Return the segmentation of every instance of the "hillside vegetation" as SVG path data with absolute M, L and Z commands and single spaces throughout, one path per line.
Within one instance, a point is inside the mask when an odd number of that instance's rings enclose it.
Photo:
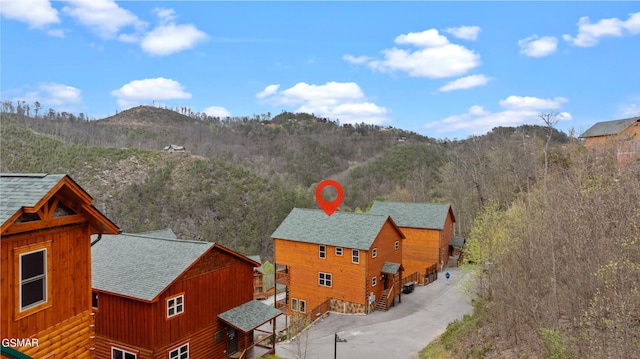
M 313 203 L 309 191 L 297 186 L 286 186 L 279 182 L 258 175 L 249 170 L 217 159 L 147 150 L 106 148 L 63 143 L 51 137 L 33 132 L 4 115 L 1 128 L 2 148 L 0 157 L 3 172 L 67 173 L 94 197 L 94 205 L 126 232 L 135 232 L 160 229 L 170 227 L 182 238 L 215 241 L 245 254 L 261 253 L 266 256 L 272 252 L 272 241 L 270 235 L 293 207 L 310 207 Z
M 485 135 L 459 140 L 436 140 L 398 129 L 367 125 L 345 126 L 307 114 L 282 113 L 272 118 L 270 114 L 220 119 L 182 109 L 178 111 L 141 106 L 102 120 L 88 121 L 85 116 L 51 111 L 31 117 L 23 104 L 15 107 L 4 101 L 1 122 L 0 169 L 4 172 L 35 172 L 68 173 L 94 197 L 94 204 L 126 232 L 171 228 L 182 238 L 215 241 L 244 254 L 260 253 L 266 259 L 273 258 L 270 235 L 293 207 L 317 208 L 313 196 L 316 183 L 327 178 L 338 179 L 346 191 L 341 210 L 365 211 L 374 199 L 451 203 L 456 217 L 455 232 L 467 238 L 465 254 L 477 311 L 451 327 L 446 334 L 423 353 L 423 357 L 467 358 L 636 358 L 640 350 L 640 164 L 637 159 L 624 169 L 615 168 L 615 155 L 592 154 L 576 139 L 554 129 L 552 121 L 546 126 L 497 127 Z M 183 154 L 160 151 L 167 144 L 185 145 L 189 153 Z
M 466 246 L 465 256 L 471 276 L 472 290 L 476 297 L 475 315 L 451 326 L 447 333 L 423 352 L 422 358 L 450 357 L 458 358 L 638 358 L 640 351 L 640 160 L 636 159 L 624 168 L 616 169 L 615 154 L 595 156 L 578 145 L 567 148 L 570 166 L 555 168 L 523 197 L 516 200 L 505 210 L 495 200 L 489 199 L 476 219 Z

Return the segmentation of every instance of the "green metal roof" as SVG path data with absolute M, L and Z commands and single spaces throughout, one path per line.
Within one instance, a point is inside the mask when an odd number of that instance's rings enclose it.
M 2 173 L 0 176 L 0 224 L 3 224 L 23 207 L 33 207 L 54 187 L 65 177 L 65 174 L 47 174 L 41 173 L 19 174 L 14 174 Z
M 256 300 L 251 301 L 224 312 L 218 315 L 218 318 L 237 329 L 246 333 L 256 328 L 282 314 L 280 310 Z
M 335 212 L 330 216 L 320 210 L 294 208 L 271 236 L 273 238 L 341 247 L 364 250 L 369 250 L 381 229 L 387 220 L 388 216 L 347 212 Z
M 401 266 L 401 264 L 392 262 L 385 262 L 381 271 L 383 273 L 391 274 L 395 275 L 397 273 Z
M 640 117 L 635 117 L 631 118 L 610 121 L 598 122 L 578 137 L 582 138 L 603 136 L 614 135 L 620 132 L 631 124 L 636 121 L 640 121 Z
M 450 209 L 450 204 L 424 203 L 394 202 L 375 201 L 369 213 L 379 215 L 389 215 L 399 227 L 423 228 L 430 229 L 436 229 L 440 230 L 444 228 L 447 216 Z
M 4 345 L 0 346 L 0 352 L 2 355 L 12 359 L 33 359 L 33 358 L 14 349 L 10 347 L 6 347 Z

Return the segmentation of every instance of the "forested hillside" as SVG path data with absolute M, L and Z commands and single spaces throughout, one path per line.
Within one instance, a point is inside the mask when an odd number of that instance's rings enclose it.
M 640 160 L 620 169 L 615 166 L 615 154 L 589 153 L 578 139 L 555 130 L 553 120 L 544 126 L 497 127 L 487 134 L 457 141 L 437 140 L 397 129 L 363 125 L 348 127 L 307 114 L 256 115 L 251 118 L 211 118 L 201 114 L 140 106 L 103 120 L 89 121 L 85 117 L 52 111 L 34 116 L 4 103 L 1 121 L 0 171 L 68 173 L 94 197 L 94 204 L 125 231 L 136 232 L 171 227 L 180 237 L 218 242 L 244 254 L 260 253 L 266 259 L 272 258 L 271 234 L 293 207 L 315 208 L 314 188 L 324 178 L 336 178 L 346 190 L 341 211 L 365 211 L 374 199 L 451 203 L 456 217 L 456 233 L 467 238 L 465 257 L 472 273 L 470 290 L 476 295 L 476 313 L 461 323 L 455 323 L 427 357 L 530 358 L 635 358 L 640 349 Z M 186 146 L 188 153 L 171 153 L 160 150 L 170 144 Z
M 313 204 L 310 192 L 298 186 L 286 186 L 279 181 L 263 177 L 247 169 L 217 159 L 147 150 L 107 148 L 64 143 L 49 136 L 33 132 L 5 115 L 2 119 L 1 133 L 2 149 L 0 157 L 3 172 L 67 173 L 94 197 L 94 204 L 125 232 L 135 232 L 160 229 L 171 227 L 181 238 L 215 241 L 245 254 L 261 253 L 268 256 L 272 251 L 272 241 L 269 236 L 293 207 L 309 207 Z
M 542 167 L 543 146 L 549 130 L 544 127 L 497 128 L 487 135 L 460 141 L 436 140 L 403 130 L 367 125 L 345 126 L 309 114 L 284 112 L 272 118 L 270 114 L 221 119 L 192 113 L 185 109 L 177 111 L 147 106 L 136 107 L 101 120 L 89 121 L 85 116 L 51 111 L 29 117 L 26 105 L 10 106 L 5 100 L 2 115 L 2 172 L 66 172 L 74 177 L 94 195 L 96 204 L 126 231 L 133 232 L 170 226 L 181 236 L 222 242 L 243 253 L 259 252 L 267 258 L 271 256 L 268 238 L 279 222 L 294 206 L 315 207 L 313 195 L 316 183 L 327 178 L 338 179 L 346 191 L 341 210 L 364 210 L 376 198 L 405 201 L 452 202 L 458 220 L 457 232 L 465 236 L 470 232 L 474 216 L 488 197 L 495 197 L 505 206 L 528 189 L 537 179 Z M 568 140 L 566 135 L 552 129 L 551 153 Z M 167 154 L 160 150 L 170 144 L 185 146 L 188 154 Z M 562 163 L 562 157 L 550 156 L 553 163 Z

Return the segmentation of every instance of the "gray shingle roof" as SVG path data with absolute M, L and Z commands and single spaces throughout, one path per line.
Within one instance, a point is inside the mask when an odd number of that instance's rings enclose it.
M 256 300 L 251 301 L 231 309 L 218 315 L 220 319 L 245 333 L 250 331 L 256 328 L 274 318 L 282 314 L 281 310 L 276 309 L 271 306 Z
M 402 265 L 397 263 L 391 262 L 385 262 L 381 271 L 383 273 L 393 274 L 395 275 L 397 273 L 401 266 Z
M 201 256 L 214 246 L 215 243 L 150 237 L 138 234 L 122 234 L 118 235 L 105 235 L 92 246 L 92 270 L 93 288 L 99 290 L 118 294 L 147 301 L 152 301 Z
M 389 215 L 399 227 L 435 229 L 443 230 L 450 207 L 450 204 L 424 203 L 385 202 L 379 201 L 375 201 L 370 211 L 371 214 L 384 215 Z
M 631 118 L 610 121 L 598 122 L 578 137 L 582 138 L 602 136 L 613 135 L 618 133 L 627 127 L 634 122 L 640 120 L 640 116 Z
M 151 237 L 169 239 L 178 239 L 177 235 L 173 231 L 172 229 L 168 228 L 163 230 L 149 231 L 136 234 L 138 235 L 142 235 L 147 237 Z
M 63 174 L 39 174 L 35 173 L 27 174 L 10 174 L 4 173 L 0 175 L 0 224 L 3 224 L 23 207 L 33 207 L 66 176 Z
M 324 244 L 334 246 L 365 250 L 369 250 L 389 216 L 346 212 L 334 212 L 332 216 L 327 216 L 322 210 L 318 210 L 294 208 L 271 236 L 273 238 L 310 243 Z
M 457 247 L 462 248 L 465 242 L 463 237 L 459 236 L 453 236 L 450 240 L 450 245 L 454 247 Z
M 248 255 L 250 256 L 245 256 L 248 258 L 252 260 L 261 264 L 262 264 L 262 263 L 261 259 L 259 255 Z

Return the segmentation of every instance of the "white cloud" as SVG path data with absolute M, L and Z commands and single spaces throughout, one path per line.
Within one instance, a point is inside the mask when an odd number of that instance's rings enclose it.
M 538 35 L 533 35 L 518 41 L 518 45 L 520 46 L 520 53 L 530 57 L 543 57 L 551 54 L 555 52 L 557 48 L 558 40 L 555 36 L 550 36 L 538 37 Z
M 314 85 L 301 82 L 288 89 L 278 91 L 279 85 L 270 85 L 257 95 L 261 95 L 270 105 L 282 105 L 296 107 L 294 112 L 302 112 L 313 113 L 318 116 L 334 119 L 339 119 L 341 123 L 360 123 L 379 124 L 390 121 L 387 109 L 368 100 L 358 85 L 352 82 L 343 83 L 331 82 L 321 85 Z
M 90 29 L 103 39 L 115 38 L 119 31 L 123 28 L 133 26 L 137 32 L 144 29 L 147 24 L 129 11 L 120 7 L 113 0 L 93 0 L 89 1 L 81 0 L 67 0 L 67 6 L 62 7 L 62 11 L 66 14 L 73 17 L 83 25 Z
M 480 135 L 489 131 L 495 127 L 504 126 L 517 126 L 528 123 L 542 125 L 540 117 L 542 110 L 550 110 L 557 109 L 560 103 L 566 102 L 566 99 L 557 96 L 555 100 L 545 100 L 534 97 L 509 96 L 508 98 L 499 102 L 506 110 L 498 112 L 492 112 L 479 105 L 471 106 L 465 113 L 451 116 L 439 121 L 427 123 L 423 128 L 431 130 L 436 134 L 457 133 L 461 132 L 470 135 Z M 572 119 L 571 113 L 566 112 L 557 112 L 557 119 L 561 121 L 568 121 Z
M 43 28 L 49 25 L 59 23 L 60 21 L 57 10 L 53 8 L 48 0 L 2 0 L 0 8 L 0 12 L 4 17 L 29 24 L 29 28 Z
M 186 99 L 191 98 L 191 94 L 184 91 L 184 87 L 177 81 L 160 77 L 151 79 L 135 80 L 123 85 L 120 89 L 111 91 L 111 95 L 117 97 L 119 106 L 124 108 L 142 104 L 151 100 Z
M 444 92 L 453 91 L 451 90 L 469 89 L 475 87 L 484 86 L 492 79 L 482 74 L 477 75 L 472 75 L 461 78 L 451 81 L 445 85 L 440 88 L 439 91 Z
M 276 93 L 280 86 L 279 84 L 274 84 L 266 86 L 264 90 L 257 94 L 256 93 L 256 97 L 261 99 L 274 94 Z
M 438 30 L 434 29 L 430 29 L 419 33 L 413 33 L 403 34 L 396 37 L 395 43 L 400 44 L 406 44 L 413 45 L 419 47 L 441 47 L 449 44 L 448 39 L 444 36 L 439 34 Z
M 458 38 L 466 40 L 473 41 L 477 40 L 479 33 L 482 29 L 478 26 L 463 26 L 459 27 L 452 27 L 444 29 L 445 32 L 449 33 Z
M 365 63 L 371 60 L 371 57 L 367 56 L 354 56 L 349 54 L 345 54 L 344 56 L 343 54 L 343 59 L 353 64 L 360 64 Z
M 74 106 L 82 103 L 82 93 L 80 89 L 68 85 L 53 82 L 41 83 L 23 94 L 19 94 L 21 90 L 12 91 L 18 94 L 13 96 L 12 101 L 25 101 L 31 105 L 37 101 L 42 105 L 43 109 L 41 113 L 45 111 L 44 107 L 50 107 L 58 111 L 77 112 L 78 109 Z
M 560 108 L 562 104 L 568 101 L 566 98 L 560 97 L 556 97 L 553 99 L 544 99 L 535 97 L 525 96 L 510 96 L 505 99 L 499 101 L 500 106 L 506 109 L 513 110 L 535 110 L 552 109 L 556 109 Z
M 173 9 L 161 8 L 156 8 L 153 10 L 159 18 L 161 23 L 164 24 L 168 23 L 174 20 L 175 16 L 175 12 Z
M 204 114 L 205 113 L 210 116 L 215 117 L 223 118 L 230 117 L 231 115 L 229 111 L 223 107 L 217 106 L 210 106 L 204 110 Z
M 171 54 L 192 48 L 197 43 L 206 39 L 207 35 L 192 25 L 178 25 L 171 23 L 166 25 L 162 25 L 157 27 L 145 35 L 141 42 L 142 49 L 148 54 L 161 56 Z
M 382 50 L 385 59 L 376 59 L 370 60 L 363 57 L 344 57 L 348 61 L 354 63 L 354 59 L 361 63 L 365 63 L 372 69 L 384 72 L 403 71 L 414 77 L 443 78 L 462 75 L 480 65 L 480 56 L 474 52 L 460 45 L 450 43 L 446 37 L 438 33 L 437 29 L 430 29 L 419 33 L 411 33 L 399 35 L 395 40 L 396 44 L 411 45 L 419 48 L 415 50 L 400 49 L 396 47 Z
M 59 106 L 71 104 L 77 104 L 81 102 L 81 91 L 74 87 L 62 84 L 56 83 L 44 83 L 39 85 L 38 89 L 46 94 L 44 94 L 47 103 L 55 106 Z
M 623 29 L 634 35 L 640 33 L 640 12 L 629 14 L 629 18 L 625 21 L 616 18 L 602 19 L 596 23 L 591 23 L 589 17 L 585 16 L 580 18 L 578 22 L 578 34 L 574 37 L 567 34 L 563 35 L 564 40 L 574 45 L 582 47 L 588 47 L 595 46 L 601 37 L 620 37 L 624 34 Z

